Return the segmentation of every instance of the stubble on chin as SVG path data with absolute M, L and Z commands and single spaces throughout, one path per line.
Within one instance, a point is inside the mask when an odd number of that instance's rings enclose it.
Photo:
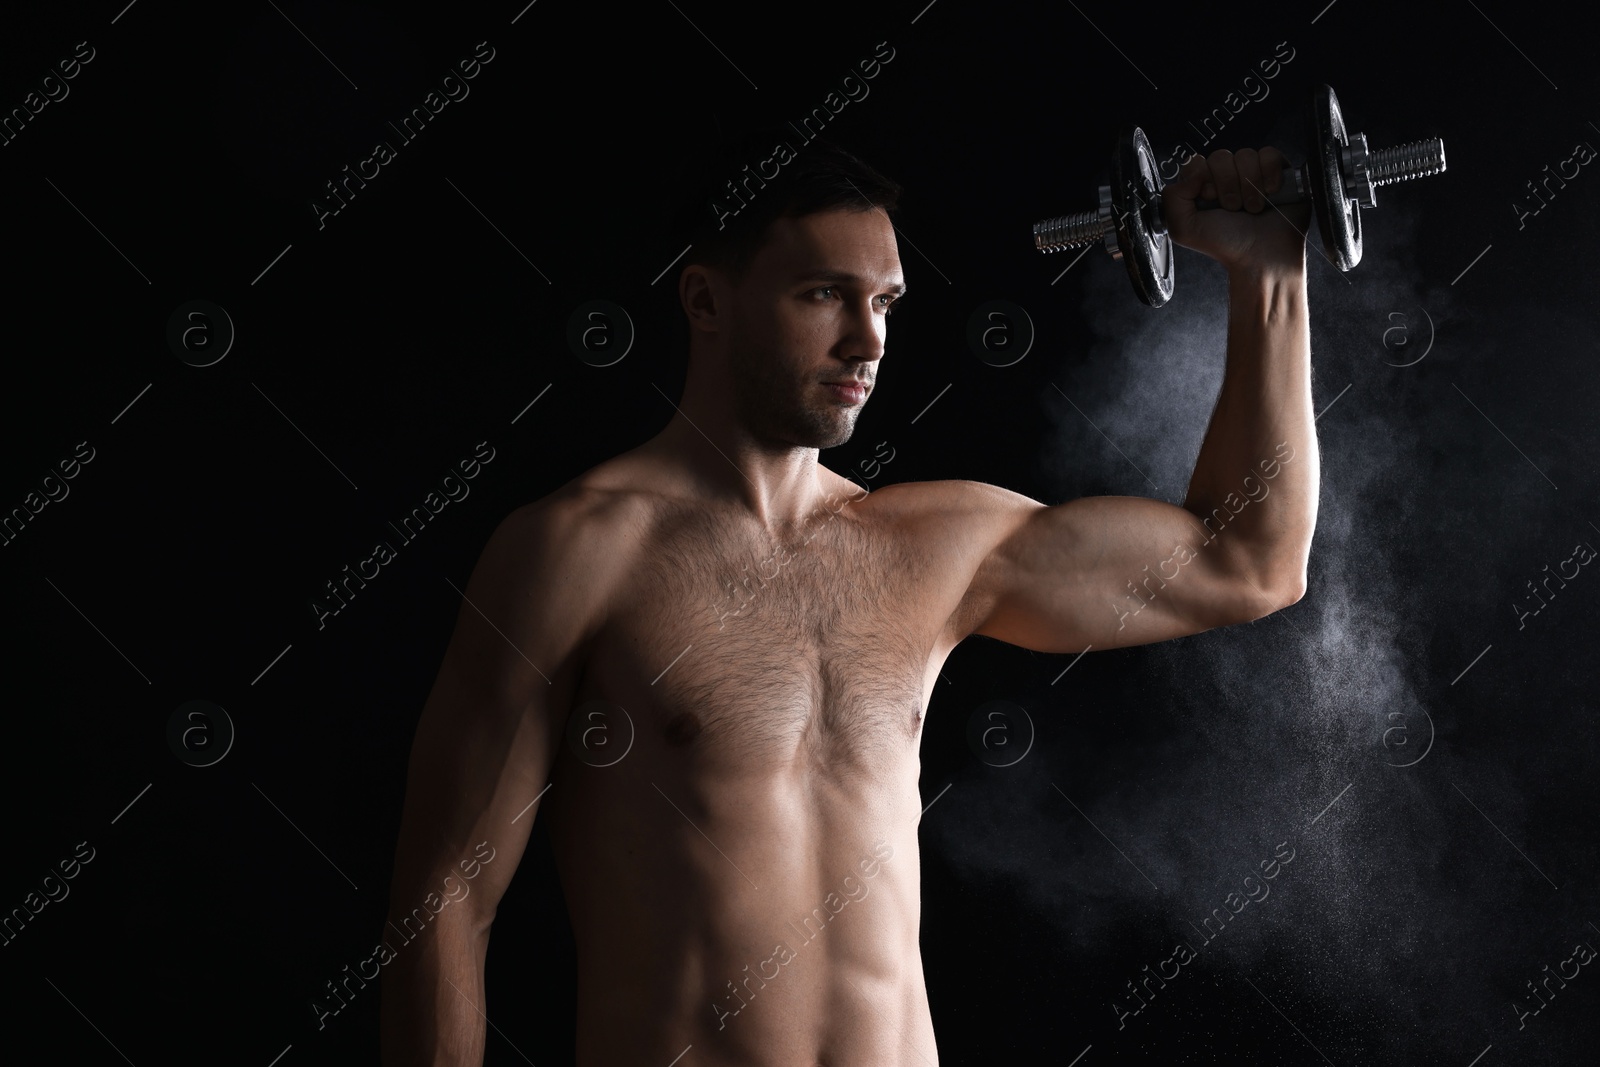
M 854 431 L 854 417 L 833 406 L 816 381 L 789 375 L 774 353 L 753 352 L 739 345 L 729 363 L 734 377 L 733 390 L 741 418 L 760 435 L 820 449 L 835 447 L 848 441 Z

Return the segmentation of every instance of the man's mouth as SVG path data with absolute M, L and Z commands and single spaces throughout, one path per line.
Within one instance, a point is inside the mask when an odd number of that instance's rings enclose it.
M 838 382 L 822 382 L 837 399 L 852 405 L 863 403 L 869 390 L 868 383 L 855 379 L 848 379 Z

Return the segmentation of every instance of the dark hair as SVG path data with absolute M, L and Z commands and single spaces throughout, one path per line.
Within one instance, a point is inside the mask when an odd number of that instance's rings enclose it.
M 806 141 L 789 126 L 759 128 L 728 139 L 706 159 L 679 209 L 677 229 L 693 243 L 685 261 L 721 269 L 738 282 L 766 240 L 769 226 L 779 218 L 797 218 L 832 209 L 868 211 L 877 208 L 893 216 L 902 188 L 837 142 L 820 136 Z

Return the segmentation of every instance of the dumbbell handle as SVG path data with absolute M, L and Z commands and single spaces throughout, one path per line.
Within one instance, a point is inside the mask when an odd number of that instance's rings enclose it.
M 1266 203 L 1273 206 L 1304 202 L 1310 198 L 1310 177 L 1304 164 L 1287 167 L 1282 171 L 1282 181 L 1278 190 L 1265 196 Z M 1193 204 L 1197 210 L 1209 210 L 1218 209 L 1223 206 L 1219 200 L 1196 199 Z
M 1434 138 L 1383 149 L 1368 150 L 1364 134 L 1354 133 L 1343 151 L 1346 194 L 1364 207 L 1374 206 L 1374 187 L 1443 172 L 1446 168 L 1442 138 Z M 1111 217 L 1109 188 L 1101 187 L 1100 210 L 1044 220 L 1034 225 L 1035 246 L 1040 252 L 1053 252 L 1097 241 L 1115 231 L 1115 220 Z M 1267 198 L 1268 203 L 1276 205 L 1300 202 L 1310 198 L 1311 176 L 1306 163 L 1284 168 L 1281 188 Z M 1196 209 L 1217 209 L 1221 204 L 1210 200 L 1196 200 Z
M 1342 151 L 1347 194 L 1365 207 L 1374 207 L 1373 189 L 1378 186 L 1442 172 L 1445 168 L 1444 149 L 1442 139 L 1434 138 L 1385 149 L 1368 150 L 1364 134 L 1355 133 Z M 1308 171 L 1309 164 L 1299 164 L 1284 168 L 1281 189 L 1265 198 L 1268 204 L 1277 205 L 1301 202 L 1310 198 L 1311 176 Z M 1212 200 L 1195 200 L 1197 210 L 1215 209 L 1222 205 Z

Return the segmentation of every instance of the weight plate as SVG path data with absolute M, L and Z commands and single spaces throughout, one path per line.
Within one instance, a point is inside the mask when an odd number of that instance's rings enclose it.
M 1172 241 L 1161 217 L 1160 184 L 1157 173 L 1157 162 L 1146 136 L 1140 128 L 1135 127 L 1119 137 L 1114 151 L 1110 186 L 1118 256 L 1123 260 L 1138 298 L 1148 306 L 1161 307 L 1171 298 L 1174 285 L 1174 258 Z
M 1358 264 L 1362 255 L 1362 236 L 1359 204 L 1347 194 L 1342 165 L 1342 150 L 1348 143 L 1348 136 L 1337 99 L 1330 86 L 1322 85 L 1314 91 L 1311 108 L 1316 155 L 1310 166 L 1313 198 L 1323 240 L 1324 252 L 1341 271 L 1348 271 Z

